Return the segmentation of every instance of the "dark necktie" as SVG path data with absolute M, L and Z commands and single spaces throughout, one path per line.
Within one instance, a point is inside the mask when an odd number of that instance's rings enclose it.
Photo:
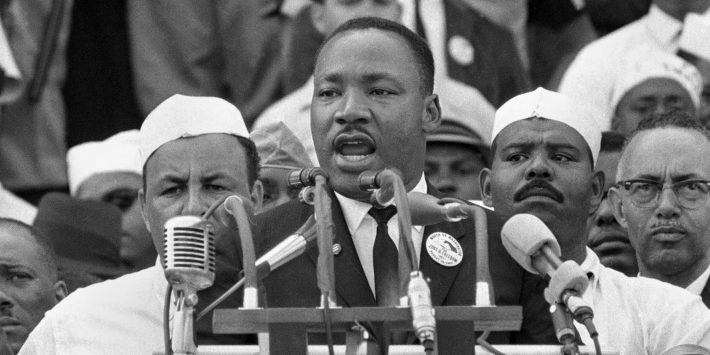
M 378 306 L 396 306 L 398 302 L 399 276 L 398 273 L 398 251 L 396 246 L 388 234 L 387 222 L 396 212 L 395 206 L 389 206 L 383 209 L 371 208 L 368 213 L 376 220 L 377 224 L 376 236 L 373 251 L 373 263 L 375 282 L 375 289 L 376 301 Z

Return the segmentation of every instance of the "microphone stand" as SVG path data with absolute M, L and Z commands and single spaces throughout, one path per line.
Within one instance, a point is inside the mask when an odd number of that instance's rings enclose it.
M 373 190 L 371 198 L 373 204 L 382 206 L 391 203 L 393 193 L 393 199 L 397 209 L 399 238 L 399 259 L 400 295 L 407 294 L 412 315 L 413 329 L 428 355 L 436 350 L 436 321 L 434 317 L 430 291 L 427 281 L 419 269 L 419 264 L 411 233 L 412 226 L 411 213 L 406 189 L 399 173 L 393 169 L 385 169 L 377 173 L 367 172 L 362 173 L 359 177 L 360 188 L 364 190 Z
M 255 251 L 249 218 L 245 206 L 245 201 L 237 195 L 231 195 L 224 201 L 224 205 L 227 212 L 233 216 L 238 228 L 243 257 L 243 267 L 244 281 L 243 307 L 247 309 L 254 309 L 258 308 L 258 281 L 256 269 L 255 256 Z

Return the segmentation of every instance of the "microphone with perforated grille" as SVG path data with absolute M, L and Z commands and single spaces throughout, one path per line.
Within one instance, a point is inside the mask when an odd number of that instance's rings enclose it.
M 166 278 L 176 292 L 183 291 L 188 295 L 207 288 L 213 284 L 215 276 L 215 238 L 213 225 L 197 216 L 178 216 L 170 219 L 165 223 L 164 234 L 164 250 L 165 272 Z

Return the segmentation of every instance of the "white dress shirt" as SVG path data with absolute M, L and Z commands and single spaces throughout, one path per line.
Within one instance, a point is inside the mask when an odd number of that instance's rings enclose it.
M 695 280 L 689 285 L 685 289 L 689 292 L 698 295 L 700 295 L 707 283 L 710 276 L 710 265 L 704 272 Z
M 655 5 L 652 5 L 647 15 L 589 44 L 582 49 L 565 73 L 560 84 L 559 91 L 589 105 L 591 109 L 597 111 L 599 129 L 608 130 L 611 126 L 611 121 L 615 108 L 611 107 L 611 97 L 615 81 L 622 69 L 621 63 L 626 54 L 639 47 L 646 46 L 672 53 L 677 51 L 682 23 L 664 12 Z
M 26 355 L 41 355 L 64 354 L 70 355 L 129 354 L 150 354 L 156 351 L 164 351 L 162 314 L 167 283 L 162 268 L 157 262 L 155 266 L 111 280 L 89 286 L 75 291 L 49 311 L 29 336 L 19 354 Z M 171 314 L 175 308 L 171 304 Z
M 591 275 L 589 286 L 582 297 L 593 307 L 595 325 L 599 333 L 599 339 L 603 352 L 605 347 L 619 350 L 621 354 L 660 354 L 671 347 L 681 344 L 696 344 L 710 348 L 710 312 L 699 297 L 673 285 L 645 277 L 628 277 L 621 273 L 602 265 L 597 256 L 591 249 L 587 248 L 587 257 L 581 265 L 582 269 Z M 585 327 L 575 322 L 582 341 L 587 345 L 594 345 Z
M 377 224 L 373 217 L 367 213 L 372 207 L 372 205 L 348 198 L 336 192 L 336 197 L 339 202 L 362 267 L 374 297 L 375 294 L 375 285 L 373 257 L 373 250 L 375 241 Z M 419 263 L 423 233 L 423 226 L 412 226 L 412 237 L 416 253 L 417 263 Z M 399 235 L 397 213 L 387 222 L 388 233 L 395 246 L 399 247 Z M 416 192 L 427 193 L 427 188 L 423 173 L 422 176 L 412 192 Z

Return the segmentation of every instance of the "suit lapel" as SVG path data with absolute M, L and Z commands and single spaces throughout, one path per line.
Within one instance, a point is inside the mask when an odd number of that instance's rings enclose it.
M 430 286 L 433 305 L 441 305 L 446 297 L 453 282 L 456 278 L 463 262 L 453 267 L 448 267 L 441 265 L 432 259 L 426 249 L 426 243 L 427 237 L 434 233 L 439 232 L 445 233 L 450 235 L 458 240 L 460 244 L 464 244 L 461 240 L 467 237 L 462 224 L 458 223 L 442 223 L 434 225 L 428 226 L 424 229 L 421 246 L 420 257 L 420 269 L 425 276 L 431 280 Z M 473 255 L 470 251 L 464 254 L 464 258 L 473 257 Z
M 375 306 L 376 304 L 374 297 L 371 291 L 362 267 L 341 209 L 337 199 L 335 195 L 331 193 L 332 209 L 331 208 L 335 235 L 333 240 L 333 244 L 340 244 L 342 249 L 338 255 L 334 256 L 335 282 L 335 289 L 342 306 L 354 307 L 361 306 Z M 314 265 L 317 265 L 318 252 L 318 248 L 310 248 L 307 253 Z

